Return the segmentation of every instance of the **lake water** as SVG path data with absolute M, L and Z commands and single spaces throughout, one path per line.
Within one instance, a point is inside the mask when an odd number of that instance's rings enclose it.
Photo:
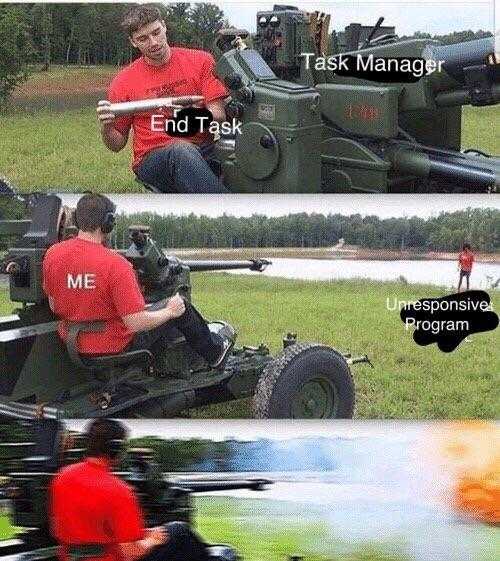
M 262 274 L 266 276 L 305 280 L 337 280 L 357 278 L 365 278 L 378 281 L 396 281 L 401 275 L 410 283 L 417 283 L 434 285 L 449 288 L 456 288 L 458 281 L 458 274 L 456 262 L 446 260 L 392 260 L 388 261 L 335 259 L 271 258 L 272 264 Z M 500 264 L 492 263 L 476 263 L 471 276 L 471 288 L 490 289 L 493 282 L 500 278 Z M 258 274 L 247 270 L 233 270 L 228 272 L 234 274 Z M 7 275 L 0 275 L 0 286 L 6 286 L 8 282 Z
M 402 276 L 410 283 L 418 283 L 442 286 L 449 288 L 456 287 L 458 280 L 457 266 L 455 261 L 441 260 L 393 260 L 389 261 L 336 259 L 332 260 L 317 259 L 271 258 L 272 264 L 262 274 L 269 276 L 293 279 L 312 280 L 334 280 L 358 278 L 366 278 L 379 281 L 393 281 Z M 491 284 L 500 278 L 500 264 L 492 263 L 476 263 L 471 275 L 471 288 L 477 288 L 486 289 L 491 288 Z M 250 271 L 229 271 L 236 274 L 257 274 Z

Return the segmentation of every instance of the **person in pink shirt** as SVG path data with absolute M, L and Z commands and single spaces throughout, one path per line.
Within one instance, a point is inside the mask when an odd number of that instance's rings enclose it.
M 474 254 L 472 253 L 470 244 L 464 243 L 461 251 L 458 258 L 459 272 L 459 280 L 457 292 L 461 291 L 462 282 L 465 277 L 466 280 L 466 290 L 469 290 L 470 286 L 470 275 L 473 267 L 474 259 Z

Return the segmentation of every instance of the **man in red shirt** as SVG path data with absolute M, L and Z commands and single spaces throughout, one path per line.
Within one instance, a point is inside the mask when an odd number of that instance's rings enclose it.
M 466 290 L 469 290 L 469 286 L 470 276 L 472 270 L 474 259 L 474 254 L 472 253 L 470 244 L 464 242 L 462 249 L 462 251 L 459 255 L 458 259 L 459 271 L 459 280 L 457 292 L 460 292 L 463 278 L 466 277 Z
M 90 561 L 175 561 L 204 561 L 208 559 L 207 547 L 186 523 L 174 522 L 160 527 L 145 529 L 143 516 L 138 500 L 130 486 L 111 472 L 119 465 L 124 446 L 126 431 L 122 424 L 112 419 L 99 419 L 92 422 L 88 430 L 87 458 L 81 462 L 64 467 L 53 478 L 50 489 L 50 521 L 52 533 L 61 545 L 59 555 L 60 561 L 68 561 L 82 555 Z
M 153 311 L 146 310 L 145 302 L 132 266 L 125 258 L 105 246 L 106 239 L 113 227 L 115 219 L 115 206 L 107 197 L 97 194 L 86 194 L 79 200 L 75 212 L 75 220 L 79 229 L 77 237 L 53 245 L 46 252 L 43 263 L 43 283 L 51 308 L 61 319 L 58 330 L 62 339 L 66 340 L 68 333 L 68 322 L 100 321 L 104 323 L 104 331 L 80 333 L 77 343 L 78 351 L 84 355 L 116 354 L 126 350 L 151 349 L 156 358 L 177 329 L 183 334 L 191 347 L 214 367 L 222 366 L 234 342 L 234 333 L 229 329 L 218 334 L 211 333 L 205 321 L 192 305 L 186 302 L 177 294 L 168 300 L 164 308 Z M 157 367 L 161 373 L 162 365 L 159 360 Z
M 205 98 L 205 106 L 212 113 L 214 121 L 224 121 L 226 117 L 224 101 L 228 94 L 226 88 L 214 75 L 215 62 L 210 54 L 202 51 L 170 46 L 167 41 L 166 26 L 158 9 L 152 6 L 142 5 L 131 7 L 122 23 L 132 45 L 139 50 L 142 56 L 120 71 L 111 84 L 108 94 L 109 100 L 99 102 L 97 110 L 103 143 L 111 150 L 117 152 L 126 146 L 130 130 L 133 129 L 133 158 L 132 169 L 141 181 L 162 192 L 193 193 L 222 193 L 227 191 L 206 161 L 213 150 L 213 136 L 206 130 L 196 134 L 188 141 L 170 136 L 152 115 L 159 114 L 159 110 L 116 118 L 109 106 L 111 102 L 121 102 L 173 96 L 200 95 Z M 172 117 L 172 111 L 163 112 L 164 117 Z

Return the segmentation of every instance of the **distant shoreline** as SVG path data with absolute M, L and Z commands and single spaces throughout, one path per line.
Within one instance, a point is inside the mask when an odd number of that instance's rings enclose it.
M 426 252 L 387 250 L 383 249 L 379 250 L 351 247 L 340 248 L 173 248 L 165 248 L 164 251 L 168 254 L 174 254 L 182 258 L 201 258 L 226 259 L 262 257 L 289 258 L 322 259 L 375 260 L 386 261 L 406 260 L 407 261 L 438 260 L 457 261 L 459 252 Z M 489 263 L 500 264 L 500 253 L 478 253 L 474 255 L 477 263 Z
M 435 260 L 457 261 L 458 253 L 452 252 L 420 252 L 385 250 L 374 250 L 363 248 L 348 248 L 344 249 L 328 248 L 162 248 L 167 255 L 175 255 L 182 260 L 209 259 L 223 260 L 240 259 L 250 259 L 258 257 L 299 259 L 375 261 L 418 261 Z M 495 264 L 500 264 L 500 253 L 475 253 L 476 263 Z M 8 275 L 0 274 L 0 287 L 6 287 L 8 283 Z

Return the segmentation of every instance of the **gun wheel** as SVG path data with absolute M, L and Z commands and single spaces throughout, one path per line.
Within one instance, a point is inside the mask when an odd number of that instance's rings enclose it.
M 355 387 L 349 366 L 342 355 L 330 347 L 315 343 L 297 343 L 288 347 L 266 366 L 258 381 L 253 400 L 253 412 L 255 418 L 297 418 L 301 419 L 336 418 L 352 418 L 354 413 L 355 397 Z

